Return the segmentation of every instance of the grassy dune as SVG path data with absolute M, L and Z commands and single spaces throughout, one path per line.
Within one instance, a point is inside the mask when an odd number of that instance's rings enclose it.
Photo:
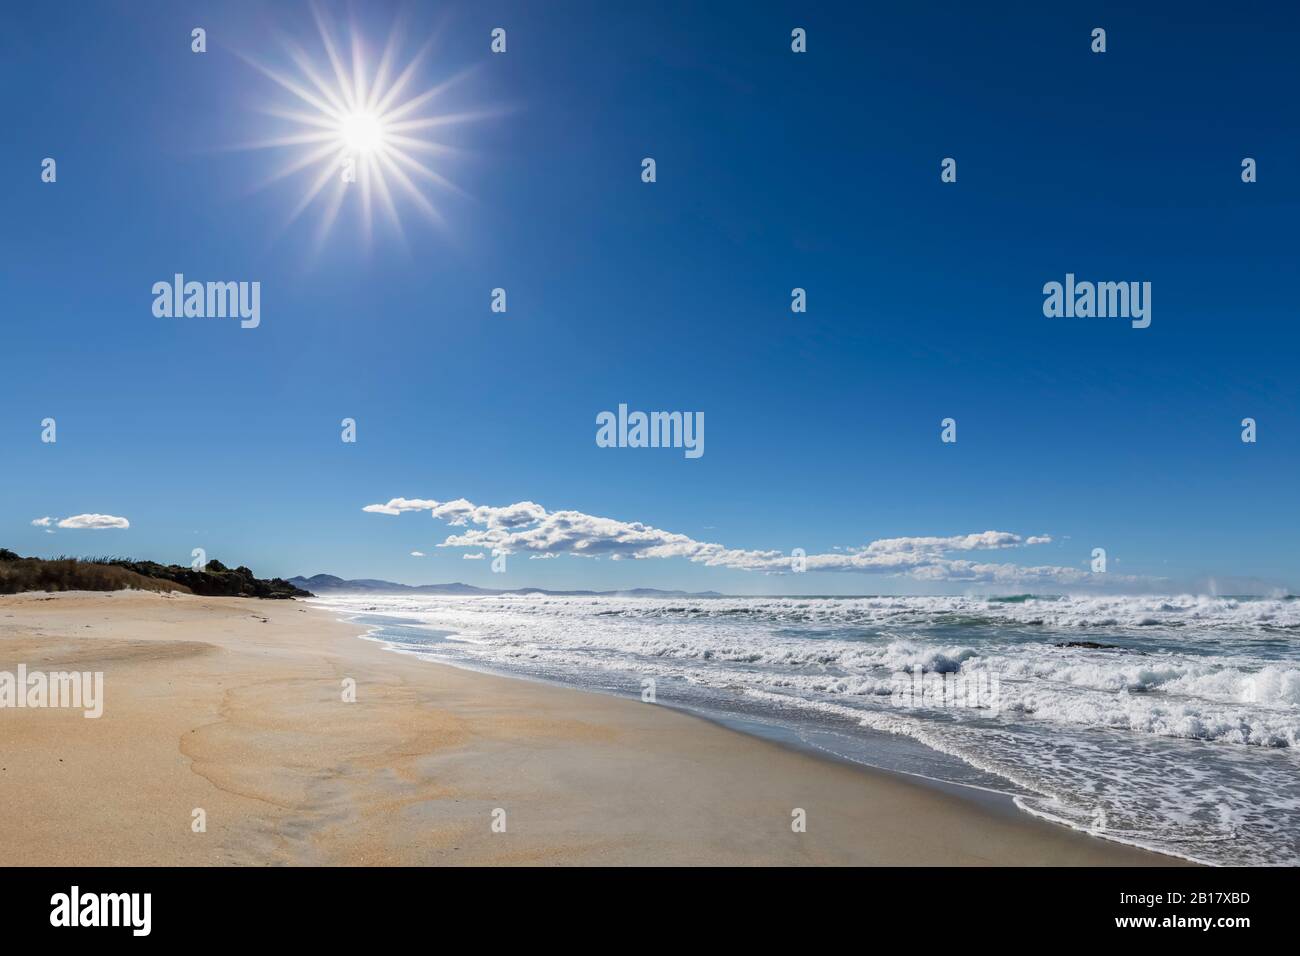
M 190 567 L 112 557 L 85 558 L 61 557 L 52 559 L 24 558 L 6 549 L 0 549 L 0 594 L 11 594 L 29 591 L 113 591 L 118 590 L 173 591 L 209 596 L 252 597 L 278 599 L 310 596 L 310 592 L 298 588 L 281 579 L 260 580 L 246 567 L 231 569 L 216 560 L 210 561 L 201 572 Z

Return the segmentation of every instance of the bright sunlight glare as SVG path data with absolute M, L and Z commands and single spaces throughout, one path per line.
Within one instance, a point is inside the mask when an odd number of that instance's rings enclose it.
M 429 134 L 441 127 L 482 118 L 487 114 L 438 112 L 435 107 L 465 71 L 422 91 L 413 83 L 431 45 L 432 39 L 403 67 L 397 62 L 400 32 L 396 23 L 378 59 L 371 57 L 355 25 L 339 40 L 317 8 L 312 6 L 323 56 L 314 58 L 291 40 L 284 45 L 295 70 L 285 72 L 239 54 L 291 98 L 285 105 L 265 107 L 262 111 L 289 125 L 280 136 L 246 144 L 241 148 L 287 150 L 292 154 L 260 187 L 303 173 L 308 185 L 284 225 L 292 224 L 308 207 L 319 202 L 322 210 L 316 236 L 318 246 L 330 231 L 346 198 L 359 205 L 362 242 L 370 245 L 375 207 L 383 211 L 399 236 L 404 235 L 397 207 L 401 198 L 411 203 L 435 224 L 445 225 L 426 192 L 431 187 L 465 195 L 435 167 L 437 160 L 460 153 L 455 147 L 432 140 Z
M 381 118 L 373 113 L 363 111 L 349 114 L 343 118 L 339 129 L 341 140 L 348 149 L 361 153 L 368 153 L 382 148 L 384 141 L 384 128 Z

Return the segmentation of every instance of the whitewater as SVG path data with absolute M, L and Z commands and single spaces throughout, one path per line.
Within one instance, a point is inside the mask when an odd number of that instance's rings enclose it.
M 472 597 L 366 593 L 323 597 L 316 602 L 369 629 L 367 636 L 401 653 L 484 671 L 539 679 L 642 699 L 650 687 L 657 704 L 686 708 L 755 732 L 874 766 L 1007 794 L 1027 812 L 1103 837 L 1209 864 L 1300 864 L 1300 604 L 1292 598 L 1114 597 L 629 598 L 600 596 L 509 595 Z M 899 694 L 900 680 L 960 678 L 996 690 L 996 700 L 962 701 Z

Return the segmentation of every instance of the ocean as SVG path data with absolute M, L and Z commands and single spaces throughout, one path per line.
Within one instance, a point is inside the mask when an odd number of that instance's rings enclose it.
M 452 665 L 645 699 L 696 712 L 747 731 L 868 765 L 1008 795 L 1024 811 L 1098 836 L 1211 864 L 1296 865 L 1300 856 L 1300 600 L 1190 597 L 1094 597 L 652 598 L 529 596 L 471 597 L 353 594 L 314 601 L 369 629 L 366 636 L 396 651 Z

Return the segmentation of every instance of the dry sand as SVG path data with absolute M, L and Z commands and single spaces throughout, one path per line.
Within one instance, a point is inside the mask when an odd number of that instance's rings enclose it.
M 302 603 L 121 592 L 0 596 L 0 670 L 103 671 L 105 712 L 98 720 L 69 709 L 0 709 L 0 865 L 550 864 L 1171 864 L 1174 860 L 1078 834 L 1004 807 L 939 790 L 904 777 L 819 759 L 659 706 L 428 664 L 357 638 L 362 629 Z M 806 810 L 807 832 L 791 832 L 792 809 Z M 343 679 L 356 680 L 356 703 L 343 702 Z M 206 813 L 206 833 L 192 832 L 194 809 Z M 506 833 L 492 832 L 493 812 L 505 810 Z

